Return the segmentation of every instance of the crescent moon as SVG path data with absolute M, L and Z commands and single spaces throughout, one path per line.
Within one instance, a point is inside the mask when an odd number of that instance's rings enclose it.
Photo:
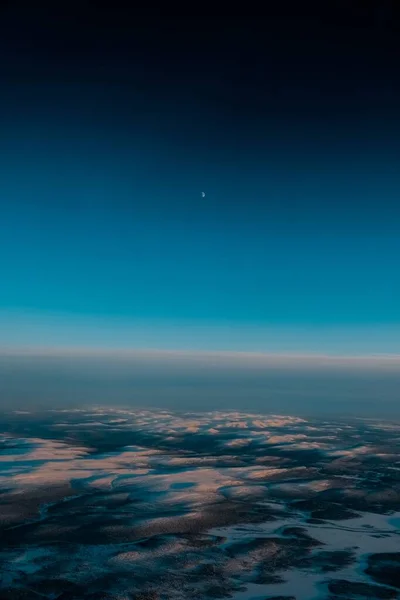
M 206 196 L 205 192 L 201 192 L 202 197 L 204 198 Z

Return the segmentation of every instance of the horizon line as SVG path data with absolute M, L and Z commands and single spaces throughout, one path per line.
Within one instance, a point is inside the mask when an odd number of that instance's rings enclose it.
M 313 352 L 301 353 L 268 352 L 252 351 L 224 350 L 178 349 L 173 348 L 169 349 L 153 347 L 100 347 L 96 346 L 42 345 L 38 346 L 28 345 L 6 345 L 0 347 L 0 356 L 29 355 L 33 354 L 46 356 L 57 355 L 111 356 L 113 355 L 139 357 L 175 356 L 180 357 L 198 357 L 245 358 L 308 360 L 319 359 L 335 362 L 339 360 L 354 361 L 381 361 L 400 362 L 400 354 L 391 353 L 346 354 Z

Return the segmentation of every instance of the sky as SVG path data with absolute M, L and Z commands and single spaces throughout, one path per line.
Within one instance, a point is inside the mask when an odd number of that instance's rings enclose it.
M 0 176 L 1 184 L 0 207 L 0 346 L 122 347 L 291 353 L 400 354 L 400 216 L 399 19 L 392 2 L 379 2 L 292 3 L 272 8 L 266 18 L 192 16 L 132 15 L 117 2 L 92 10 L 87 2 L 46 4 L 10 3 L 0 13 Z

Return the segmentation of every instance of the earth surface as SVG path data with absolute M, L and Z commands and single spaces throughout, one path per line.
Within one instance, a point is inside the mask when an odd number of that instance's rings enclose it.
M 139 410 L 97 407 L 79 410 L 55 410 L 39 413 L 13 411 L 0 418 L 0 599 L 105 600 L 132 600 L 234 598 L 238 600 L 348 600 L 400 598 L 400 423 L 358 419 L 323 419 L 229 412 L 179 413 L 166 410 Z

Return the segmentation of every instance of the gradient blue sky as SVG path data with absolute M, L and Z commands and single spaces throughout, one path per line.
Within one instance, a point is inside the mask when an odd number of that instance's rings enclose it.
M 81 46 L 79 34 L 75 56 L 53 34 L 43 42 L 39 34 L 46 25 L 37 17 L 30 29 L 31 45 L 17 46 L 25 25 L 12 29 L 2 44 L 12 58 L 2 70 L 0 165 L 1 190 L 0 249 L 1 260 L 0 327 L 2 345 L 95 345 L 311 352 L 362 353 L 400 352 L 400 230 L 399 121 L 394 112 L 398 92 L 387 59 L 394 52 L 386 33 L 366 55 L 350 50 L 349 40 L 342 36 L 343 47 L 332 49 L 321 34 L 296 54 L 278 52 L 285 46 L 278 35 L 268 42 L 279 54 L 272 64 L 268 48 L 253 42 L 249 28 L 242 47 L 237 37 L 238 23 L 222 35 L 227 47 L 210 34 L 211 47 L 202 55 L 186 31 L 161 55 L 168 36 L 164 31 L 156 47 L 152 34 L 128 45 L 120 23 L 120 38 L 107 39 L 100 55 L 95 43 L 104 23 Z M 235 63 L 228 51 L 235 49 L 243 58 Z M 61 33 L 70 39 L 68 21 Z M 131 58 L 139 45 L 141 60 Z M 74 33 L 89 35 L 83 26 Z M 253 71 L 247 67 L 257 57 Z

